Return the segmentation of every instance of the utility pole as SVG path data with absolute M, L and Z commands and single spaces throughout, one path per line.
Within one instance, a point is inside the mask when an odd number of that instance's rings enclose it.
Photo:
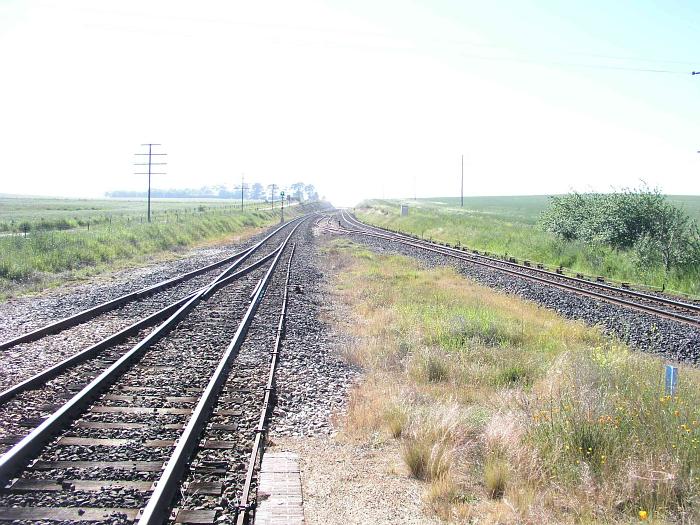
M 244 180 L 244 174 L 242 174 L 241 177 L 241 183 L 240 187 L 241 195 L 241 211 L 243 211 L 244 205 L 244 193 L 248 188 L 245 183 Z
M 153 162 L 153 157 L 162 156 L 166 156 L 166 153 L 153 153 L 152 148 L 155 146 L 160 146 L 160 144 L 151 143 L 141 144 L 141 146 L 148 146 L 148 153 L 136 153 L 135 156 L 147 156 L 149 161 L 142 163 L 136 163 L 133 165 L 142 166 L 148 166 L 148 172 L 140 172 L 134 173 L 140 175 L 148 175 L 147 219 L 150 224 L 151 220 L 151 175 L 165 175 L 165 172 L 152 172 L 152 166 L 163 166 L 168 163 L 162 162 Z
M 462 155 L 461 158 L 461 207 L 464 207 L 464 155 Z
M 275 192 L 277 188 L 277 186 L 276 184 L 272 184 L 270 185 L 271 189 L 271 196 L 272 208 L 274 211 L 274 200 Z

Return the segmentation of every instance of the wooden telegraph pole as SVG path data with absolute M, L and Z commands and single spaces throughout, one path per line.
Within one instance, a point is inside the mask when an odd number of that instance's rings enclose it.
M 277 185 L 273 183 L 273 184 L 270 185 L 271 191 L 271 198 L 272 208 L 274 211 L 274 200 L 275 192 L 277 188 Z
M 244 181 L 244 174 L 242 174 L 241 177 L 241 183 L 240 187 L 241 195 L 241 211 L 243 211 L 244 207 L 244 193 L 248 188 Z
M 164 175 L 166 172 L 152 172 L 152 166 L 163 166 L 168 163 L 162 162 L 153 162 L 153 157 L 166 156 L 166 153 L 153 153 L 152 148 L 155 146 L 160 146 L 160 144 L 151 143 L 141 144 L 141 146 L 148 146 L 148 153 L 136 153 L 135 156 L 148 156 L 147 162 L 140 163 L 136 163 L 133 165 L 142 166 L 148 166 L 148 172 L 140 172 L 134 173 L 140 175 L 148 175 L 147 214 L 147 219 L 150 224 L 151 220 L 151 175 Z

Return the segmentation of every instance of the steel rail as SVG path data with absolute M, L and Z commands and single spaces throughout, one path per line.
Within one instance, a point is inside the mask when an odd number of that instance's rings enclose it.
M 234 336 L 219 362 L 174 449 L 153 492 L 146 505 L 139 514 L 138 525 L 149 525 L 162 524 L 168 517 L 173 498 L 179 489 L 182 475 L 199 441 L 200 436 L 226 380 L 233 360 L 244 341 L 250 324 L 264 295 L 275 269 L 288 242 L 301 223 L 299 223 L 292 230 L 281 246 L 257 290 Z
M 183 304 L 164 322 L 145 337 L 130 350 L 97 376 L 87 385 L 2 456 L 0 456 L 0 486 L 7 484 L 17 472 L 24 468 L 29 462 L 55 434 L 67 426 L 100 394 L 107 388 L 154 344 L 170 332 L 203 298 L 205 291 L 211 290 L 211 286 L 206 286 L 197 292 Z M 212 281 L 217 290 L 230 282 L 232 275 L 225 278 L 226 270 Z M 276 250 L 277 254 L 281 253 L 282 244 Z M 292 232 L 302 223 L 298 221 Z
M 256 466 L 259 458 L 264 454 L 265 437 L 267 432 L 266 424 L 270 413 L 272 395 L 275 389 L 275 375 L 281 346 L 285 331 L 285 327 L 292 259 L 295 248 L 294 244 L 288 261 L 282 306 L 278 324 L 275 343 L 271 356 L 270 366 L 267 384 L 265 390 L 261 412 L 258 425 L 255 431 L 255 440 L 250 456 L 244 485 L 238 508 L 237 525 L 246 525 L 250 517 L 249 512 L 252 507 L 250 501 L 250 493 Z
M 0 393 L 0 405 L 22 392 L 33 389 L 44 384 L 49 380 L 56 377 L 69 368 L 88 360 L 106 349 L 118 344 L 130 336 L 145 328 L 151 326 L 161 320 L 166 318 L 196 294 L 207 290 L 207 288 L 202 288 L 185 297 L 113 334 L 51 367 L 42 371 L 27 379 L 5 390 Z M 258 261 L 222 279 L 221 283 L 228 283 L 243 276 L 260 267 L 272 258 L 276 253 L 276 249 Z
M 390 235 L 358 230 L 345 230 L 341 228 L 336 231 L 371 236 L 404 244 L 483 266 L 512 275 L 568 290 L 578 294 L 596 298 L 610 303 L 619 304 L 656 315 L 669 318 L 696 326 L 700 326 L 700 319 L 693 317 L 616 297 L 591 290 L 586 290 L 573 285 L 525 273 L 524 270 L 534 270 L 533 268 L 516 265 L 521 271 L 508 268 L 463 255 L 461 251 L 436 245 L 427 241 L 418 241 L 398 235 Z M 560 278 L 560 274 L 544 271 L 548 276 Z M 616 291 L 620 293 L 627 293 L 627 291 L 612 287 Z M 577 280 L 589 285 L 594 284 L 584 280 Z M 482 255 L 481 259 L 492 260 Z M 574 278 L 563 276 L 572 281 Z
M 222 266 L 232 261 L 239 265 L 263 243 L 284 228 L 299 219 L 295 219 L 278 227 L 254 246 L 218 261 L 176 277 L 171 278 L 133 292 L 128 293 L 77 313 L 71 316 L 58 320 L 19 336 L 0 342 L 0 350 L 5 350 L 19 344 L 35 341 L 47 335 L 53 334 L 87 321 L 103 313 L 114 310 L 127 303 L 142 299 L 187 280 Z
M 590 281 L 577 277 L 561 274 L 540 268 L 527 266 L 509 261 L 502 260 L 472 252 L 469 256 L 489 261 L 496 261 L 501 264 L 520 269 L 550 276 L 557 279 L 561 279 L 579 283 L 597 288 L 633 296 L 700 313 L 700 305 L 676 300 L 668 297 L 661 297 L 636 290 L 626 289 L 595 281 Z M 345 220 L 350 223 L 355 223 L 359 226 L 385 232 L 408 239 L 417 240 L 410 235 L 402 232 L 395 232 L 379 227 L 367 224 L 360 221 L 348 213 L 343 212 Z M 437 247 L 461 253 L 463 252 L 456 248 L 448 246 L 443 246 L 429 241 L 421 240 L 421 241 Z

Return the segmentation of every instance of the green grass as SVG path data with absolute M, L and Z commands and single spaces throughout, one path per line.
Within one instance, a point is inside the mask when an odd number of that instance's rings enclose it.
M 32 224 L 71 224 L 71 229 L 32 228 L 28 234 L 0 234 L 0 297 L 28 291 L 34 291 L 80 274 L 93 272 L 108 268 L 118 262 L 133 261 L 140 257 L 180 250 L 186 247 L 235 235 L 251 229 L 279 223 L 279 210 L 260 209 L 250 206 L 241 211 L 228 203 L 208 202 L 159 202 L 152 204 L 156 210 L 153 223 L 142 221 L 143 202 L 46 199 L 2 199 L 2 219 L 16 224 L 26 221 Z M 305 211 L 299 205 L 284 211 L 289 218 Z M 81 227 L 89 221 L 92 227 Z
M 473 283 L 447 267 L 423 271 L 418 262 L 405 257 L 370 254 L 364 249 L 341 240 L 327 250 L 335 267 L 344 269 L 338 276 L 338 294 L 354 313 L 351 325 L 359 338 L 351 359 L 365 368 L 366 377 L 352 392 L 345 432 L 394 440 L 410 474 L 426 483 L 425 498 L 435 512 L 449 522 L 462 515 L 465 522 L 502 523 L 635 523 L 641 510 L 660 523 L 697 523 L 700 510 L 700 374 L 695 367 L 679 366 L 682 383 L 677 397 L 664 395 L 664 359 L 633 351 L 595 329 L 567 320 L 533 304 Z
M 664 276 L 661 268 L 638 268 L 633 254 L 602 246 L 593 247 L 581 242 L 564 241 L 536 226 L 539 215 L 546 207 L 549 199 L 545 196 L 528 196 L 524 197 L 466 197 L 464 209 L 459 206 L 459 199 L 451 198 L 420 199 L 416 201 L 403 201 L 409 204 L 409 214 L 405 217 L 400 216 L 399 201 L 374 200 L 365 202 L 356 208 L 358 218 L 371 224 L 411 233 L 430 239 L 457 244 L 502 256 L 506 255 L 555 267 L 562 266 L 576 272 L 655 287 L 662 286 Z M 680 274 L 674 272 L 668 280 L 667 289 L 696 296 L 700 295 L 700 268 Z M 681 204 L 700 221 L 700 197 L 688 196 L 671 196 L 670 200 Z

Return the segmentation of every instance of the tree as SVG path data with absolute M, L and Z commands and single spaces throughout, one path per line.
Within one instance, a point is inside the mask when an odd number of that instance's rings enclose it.
M 668 203 L 664 202 L 653 216 L 649 217 L 651 228 L 639 238 L 634 247 L 639 267 L 648 267 L 661 266 L 664 273 L 663 287 L 665 288 L 669 275 L 673 269 L 696 264 L 700 259 L 700 234 L 697 223 L 693 220 L 681 209 Z
M 216 184 L 218 185 L 214 185 L 211 189 L 215 195 L 216 196 L 221 198 L 225 198 L 229 196 L 229 192 L 227 190 L 225 185 L 221 184 Z
M 665 198 L 658 189 L 651 190 L 645 186 L 637 190 L 629 189 L 608 194 L 596 193 L 579 194 L 575 192 L 562 196 L 553 197 L 549 208 L 542 213 L 541 220 L 542 227 L 566 240 L 579 239 L 591 245 L 604 244 L 617 249 L 631 249 L 643 235 L 653 230 L 652 218 L 658 216 L 665 203 Z
M 585 219 L 586 214 L 587 202 L 589 199 L 589 195 L 574 192 L 566 195 L 551 197 L 550 206 L 541 214 L 540 221 L 544 229 L 553 233 L 559 236 L 565 240 L 573 240 L 578 239 L 582 228 L 582 223 Z
M 306 199 L 309 200 L 315 200 L 314 197 L 316 195 L 316 191 L 315 188 L 312 184 L 308 184 L 304 186 L 304 191 L 306 195 Z
M 306 185 L 302 182 L 298 182 L 291 185 L 291 189 L 293 194 L 296 199 L 300 202 L 303 200 L 303 194 L 305 186 Z
M 262 184 L 256 182 L 251 186 L 250 195 L 251 200 L 261 200 L 265 198 L 265 192 Z
M 684 210 L 668 202 L 658 189 L 650 189 L 644 186 L 638 190 L 626 190 L 609 194 L 593 193 L 581 194 L 573 193 L 553 198 L 550 207 L 541 215 L 541 223 L 544 228 L 565 240 L 580 240 L 595 248 L 606 247 L 631 252 L 641 270 L 663 271 L 663 288 L 672 272 L 692 272 L 700 263 L 700 235 L 697 224 Z

